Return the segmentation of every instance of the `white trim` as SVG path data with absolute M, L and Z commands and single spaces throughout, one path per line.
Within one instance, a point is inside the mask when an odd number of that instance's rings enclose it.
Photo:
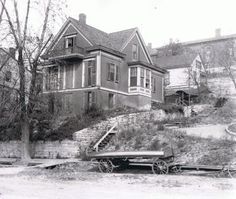
M 121 62 L 123 60 L 117 56 L 112 55 L 104 52 L 101 52 L 101 54 L 108 57 L 116 60 Z
M 162 91 L 162 102 L 164 102 L 164 78 L 162 76 L 162 83 L 161 87 Z
M 68 38 L 72 38 L 77 36 L 77 34 L 70 34 L 72 35 L 63 36 L 67 39 Z
M 136 35 L 138 40 L 143 52 L 145 56 L 145 57 L 150 64 L 153 64 L 151 60 L 152 59 L 147 56 L 147 53 L 144 49 L 141 41 L 137 33 Z M 140 54 L 139 53 L 139 55 L 140 55 Z
M 43 92 L 44 94 L 51 93 L 57 93 L 70 92 L 81 91 L 90 90 L 94 90 L 99 88 L 97 87 L 88 87 L 86 88 L 69 89 L 57 90 L 50 91 L 47 91 Z
M 92 58 L 84 58 L 83 62 L 88 61 L 95 60 L 97 58 L 94 57 Z
M 121 91 L 116 90 L 103 87 L 99 87 L 101 91 L 102 90 L 112 92 L 121 94 L 125 95 L 129 95 L 129 93 Z
M 148 50 L 143 38 L 138 28 L 137 27 L 138 39 L 140 39 L 142 44 L 143 44 L 142 47 L 144 47 L 145 53 L 145 55 L 148 55 L 146 56 L 150 59 L 148 59 L 150 62 L 150 64 L 153 64 L 153 62 Z
M 143 51 L 146 58 L 149 62 L 151 64 L 153 64 L 153 62 L 150 55 L 148 50 L 147 49 L 144 41 L 137 27 L 134 31 L 129 38 L 121 48 L 120 51 L 122 52 L 134 37 L 136 34 L 138 39 L 138 40 Z
M 96 84 L 99 86 L 101 86 L 101 50 L 97 56 L 96 67 L 97 68 L 96 71 Z
M 75 88 L 75 64 L 73 64 L 73 68 L 72 79 L 72 88 Z
M 64 67 L 63 80 L 63 89 L 67 88 L 66 87 L 66 68 L 64 64 L 63 69 Z
M 137 66 L 137 86 L 140 87 L 141 85 L 141 80 L 140 82 L 141 78 L 141 68 Z
M 59 64 L 58 69 L 58 87 L 57 85 L 58 89 L 60 89 L 60 77 L 61 73 L 60 75 L 61 66 Z
M 136 92 L 132 93 L 129 93 L 121 91 L 111 89 L 103 87 L 96 87 L 98 86 L 94 87 L 81 88 L 75 89 L 65 89 L 61 90 L 47 91 L 43 92 L 44 94 L 51 93 L 57 93 L 70 92 L 81 91 L 92 90 L 99 89 L 105 91 L 112 92 L 118 94 L 120 94 L 128 96 L 139 95 L 151 98 L 151 96 L 147 94 L 143 93 Z
M 82 65 L 82 84 L 81 84 L 83 88 L 85 85 L 85 64 L 83 60 Z
M 128 87 L 130 87 L 130 66 L 128 69 Z
M 127 38 L 127 40 L 121 48 L 120 51 L 122 52 L 126 47 L 135 35 L 137 30 L 137 28 L 135 28 L 135 29 L 129 38 L 128 40 Z

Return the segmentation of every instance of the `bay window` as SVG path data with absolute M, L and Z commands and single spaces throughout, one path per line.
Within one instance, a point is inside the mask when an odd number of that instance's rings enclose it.
M 144 88 L 144 84 L 145 74 L 145 69 L 141 68 L 140 69 L 140 86 Z

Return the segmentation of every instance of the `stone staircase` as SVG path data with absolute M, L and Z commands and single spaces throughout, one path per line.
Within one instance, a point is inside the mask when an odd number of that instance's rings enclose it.
M 116 134 L 118 131 L 118 125 L 116 122 L 113 126 L 109 127 L 107 131 L 106 131 L 102 134 L 101 135 L 96 141 L 92 141 L 87 148 L 86 151 L 87 154 L 94 152 L 98 152 L 104 149 L 105 145 L 106 147 L 107 145 Z

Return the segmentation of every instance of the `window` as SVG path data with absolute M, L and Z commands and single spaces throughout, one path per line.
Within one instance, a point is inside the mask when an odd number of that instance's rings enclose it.
M 109 92 L 108 98 L 108 102 L 109 104 L 108 105 L 110 109 L 114 107 L 114 94 L 110 93 Z
M 132 87 L 133 86 L 137 86 L 137 67 L 133 67 L 131 68 L 130 69 L 130 86 Z
M 52 68 L 48 68 L 48 71 L 46 77 L 46 90 L 54 90 L 58 89 L 58 67 L 50 67 Z
M 151 86 L 152 88 L 152 92 L 155 93 L 156 91 L 156 78 L 152 77 Z
M 138 60 L 138 48 L 137 44 L 133 44 L 132 47 L 132 59 L 134 60 Z
M 12 72 L 10 71 L 6 71 L 5 74 L 5 80 L 6 82 L 10 82 L 12 77 Z
M 88 107 L 87 108 L 89 109 L 93 106 L 95 105 L 95 92 L 88 92 L 87 95 L 87 105 Z
M 108 81 L 119 82 L 119 66 L 116 65 L 111 63 L 108 63 L 108 70 L 107 68 L 108 73 L 108 77 L 107 79 Z
M 146 88 L 150 88 L 150 70 L 146 70 Z
M 68 37 L 70 38 L 66 38 L 65 43 L 65 48 L 73 48 L 74 44 L 74 42 L 75 38 L 73 37 Z
M 141 68 L 140 69 L 140 86 L 144 88 L 144 83 L 145 73 L 145 69 Z
M 88 64 L 88 86 L 95 86 L 96 82 L 96 71 L 95 60 L 91 60 L 87 62 Z

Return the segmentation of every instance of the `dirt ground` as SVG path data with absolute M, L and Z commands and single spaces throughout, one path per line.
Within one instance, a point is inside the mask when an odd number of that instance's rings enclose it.
M 203 199 L 207 198 L 222 199 L 222 198 L 227 199 L 235 198 L 236 192 L 236 178 L 219 178 L 194 175 L 154 175 L 149 171 L 145 171 L 141 173 L 134 173 L 130 172 L 122 173 L 104 174 L 93 171 L 87 171 L 83 169 L 74 169 L 74 167 L 63 167 L 51 170 L 15 168 L 0 168 L 0 199 L 52 199 L 109 199 L 124 199 L 128 198 L 145 199 L 192 199 L 199 198 Z M 80 168 L 84 168 L 83 164 Z

